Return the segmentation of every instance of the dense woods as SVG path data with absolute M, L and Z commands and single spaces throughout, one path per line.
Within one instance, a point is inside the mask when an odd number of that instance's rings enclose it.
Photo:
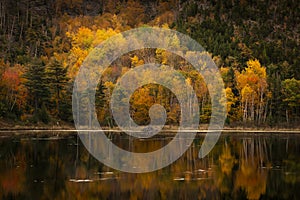
M 208 51 L 219 68 L 224 81 L 227 98 L 227 124 L 234 125 L 281 126 L 294 126 L 300 123 L 300 58 L 299 54 L 300 32 L 300 4 L 297 0 L 278 1 L 254 1 L 158 0 L 64 0 L 0 0 L 0 119 L 26 124 L 42 122 L 47 123 L 60 120 L 72 123 L 72 90 L 74 79 L 82 63 L 91 50 L 107 38 L 123 31 L 142 26 L 154 26 L 174 29 L 190 36 L 197 41 Z M 126 54 L 113 63 L 100 81 L 96 94 L 97 117 L 102 125 L 115 126 L 109 107 L 110 96 L 118 79 L 130 69 L 151 61 L 161 64 L 172 66 L 184 75 L 187 81 L 196 90 L 200 111 L 199 116 L 201 123 L 209 122 L 211 111 L 210 97 L 203 79 L 190 65 L 169 52 L 159 49 L 145 49 Z M 176 98 L 170 90 L 158 85 L 150 84 L 138 89 L 131 97 L 131 115 L 138 124 L 144 125 L 149 123 L 148 111 L 152 104 L 160 102 L 166 109 L 168 117 L 167 123 L 174 126 L 179 123 L 180 107 Z

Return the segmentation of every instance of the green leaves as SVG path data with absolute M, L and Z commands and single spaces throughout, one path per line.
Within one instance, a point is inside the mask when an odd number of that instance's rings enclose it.
M 300 80 L 297 80 L 294 78 L 290 79 L 287 79 L 282 82 L 282 92 L 284 96 L 283 102 L 287 102 L 288 106 L 293 107 L 299 107 L 300 105 Z

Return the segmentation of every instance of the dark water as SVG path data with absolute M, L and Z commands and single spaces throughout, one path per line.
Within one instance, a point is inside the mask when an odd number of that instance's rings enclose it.
M 95 160 L 85 149 L 75 134 L 64 138 L 50 137 L 52 138 L 20 137 L 0 138 L 0 199 L 7 199 L 169 199 L 296 199 L 300 199 L 300 134 L 243 134 L 233 133 L 235 134 L 223 134 L 211 153 L 203 159 L 197 158 L 198 153 L 203 137 L 199 136 L 185 154 L 173 164 L 159 171 L 143 174 L 132 174 L 120 172 L 109 168 Z M 130 140 L 125 136 L 113 135 L 112 140 L 119 146 L 140 152 L 152 151 L 166 144 L 172 138 L 154 138 L 141 141 L 137 140 Z

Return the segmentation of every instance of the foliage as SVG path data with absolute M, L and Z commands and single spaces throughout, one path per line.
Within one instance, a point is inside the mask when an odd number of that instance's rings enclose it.
M 156 26 L 173 29 L 187 34 L 200 43 L 209 53 L 219 68 L 224 81 L 227 98 L 227 122 L 231 124 L 239 122 L 261 125 L 265 124 L 274 125 L 284 121 L 289 124 L 299 122 L 299 86 L 300 74 L 298 68 L 300 63 L 299 54 L 299 5 L 292 1 L 252 1 L 254 2 L 188 0 L 182 1 L 148 1 L 132 0 L 96 1 L 68 0 L 64 2 L 60 0 L 48 1 L 35 0 L 30 2 L 26 0 L 13 1 L 2 0 L 0 4 L 1 13 L 0 18 L 0 117 L 18 119 L 23 115 L 37 114 L 44 107 L 51 117 L 71 121 L 71 98 L 72 84 L 84 60 L 92 49 L 108 38 L 120 32 L 144 25 Z M 100 123 L 112 126 L 114 123 L 109 108 L 111 91 L 119 78 L 132 68 L 150 62 L 172 66 L 182 74 L 194 89 L 198 98 L 201 122 L 210 122 L 211 104 L 206 84 L 201 76 L 187 63 L 182 58 L 162 49 L 144 49 L 139 51 L 131 52 L 116 61 L 106 70 L 96 93 L 97 114 Z M 148 85 L 139 90 L 140 94 L 134 93 L 133 98 L 132 112 L 136 121 L 143 124 L 148 123 L 148 110 L 153 102 L 160 101 L 167 111 L 169 124 L 178 124 L 180 117 L 180 107 L 174 94 L 165 88 Z M 179 39 L 175 35 L 169 42 L 180 47 Z M 185 52 L 189 56 L 193 56 L 191 52 Z
M 44 63 L 39 59 L 35 58 L 30 64 L 28 67 L 28 69 L 24 75 L 24 78 L 26 78 L 25 86 L 26 86 L 30 95 L 29 94 L 29 99 L 33 99 L 35 111 L 42 106 L 43 102 L 48 100 L 49 96 L 49 90 L 47 82 L 46 67 Z
M 60 110 L 60 104 L 62 100 L 63 97 L 65 96 L 66 88 L 69 79 L 67 76 L 67 68 L 63 66 L 63 62 L 58 61 L 54 56 L 51 61 L 49 63 L 46 69 L 47 77 L 47 82 L 50 88 L 50 92 L 53 99 L 50 99 L 55 102 L 55 114 L 58 115 L 62 114 Z

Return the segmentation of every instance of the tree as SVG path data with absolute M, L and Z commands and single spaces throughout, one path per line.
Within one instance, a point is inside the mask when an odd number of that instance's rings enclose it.
M 69 68 L 68 74 L 71 79 L 73 79 L 74 78 L 79 70 L 80 67 L 84 60 L 91 51 L 102 42 L 108 38 L 118 33 L 111 29 L 105 30 L 107 29 L 98 29 L 95 31 L 85 27 L 81 27 L 75 32 L 68 32 L 66 33 L 67 37 L 71 39 L 72 46 L 69 57 L 68 56 Z M 98 56 L 98 53 L 93 55 Z
M 46 70 L 47 76 L 47 81 L 49 85 L 50 91 L 52 95 L 52 100 L 56 101 L 55 102 L 56 107 L 55 112 L 54 112 L 56 116 L 60 114 L 60 104 L 61 100 L 63 97 L 63 93 L 65 93 L 66 87 L 69 80 L 67 76 L 67 68 L 63 66 L 62 62 L 57 60 L 54 56 L 52 58 L 47 66 Z
M 241 73 L 236 72 L 237 87 L 241 96 L 240 101 L 241 99 L 243 114 L 243 121 L 249 120 L 259 122 L 257 123 L 265 122 L 267 111 L 267 101 L 270 96 L 268 89 L 268 86 L 265 67 L 262 67 L 258 60 L 248 60 L 246 69 Z
M 149 87 L 145 87 L 145 86 L 140 88 L 135 92 L 133 93 L 131 99 L 130 98 L 131 108 L 131 113 L 132 117 L 136 123 L 142 125 L 146 125 L 151 122 L 148 114 L 150 108 L 154 103 L 155 102 L 153 97 L 150 94 Z
M 26 78 L 25 86 L 27 87 L 29 93 L 28 98 L 29 96 L 29 102 L 33 102 L 34 114 L 35 116 L 39 116 L 39 111 L 45 111 L 45 105 L 48 104 L 50 94 L 49 89 L 47 82 L 46 66 L 45 65 L 40 59 L 36 58 L 29 64 L 27 72 L 24 74 L 24 78 Z M 40 109 L 43 108 L 42 110 Z
M 2 79 L 5 98 L 7 105 L 9 113 L 13 113 L 15 114 L 20 113 L 23 108 L 25 107 L 26 101 L 27 91 L 23 84 L 23 80 L 22 76 L 24 72 L 23 66 L 17 64 L 12 67 L 7 68 L 2 75 Z
M 231 88 L 227 87 L 225 90 L 227 101 L 227 122 L 229 123 L 234 121 L 238 121 L 239 117 L 239 112 L 237 108 L 236 110 L 236 106 L 238 99 L 234 94 Z
M 143 6 L 139 1 L 130 0 L 128 1 L 127 1 L 126 5 L 123 5 L 120 10 L 120 15 L 124 22 L 126 24 L 131 27 L 135 27 L 144 22 L 145 14 L 145 10 Z
M 105 87 L 101 80 L 97 87 L 95 95 L 95 103 L 97 115 L 99 121 L 102 122 L 104 121 L 104 116 L 102 115 L 103 113 L 103 107 L 104 107 L 106 102 L 105 95 Z
M 287 79 L 282 82 L 282 91 L 284 98 L 283 100 L 286 104 L 286 118 L 287 122 L 291 122 L 290 121 L 289 111 L 296 116 L 299 116 L 300 100 L 300 80 L 297 80 L 294 78 L 290 79 Z

